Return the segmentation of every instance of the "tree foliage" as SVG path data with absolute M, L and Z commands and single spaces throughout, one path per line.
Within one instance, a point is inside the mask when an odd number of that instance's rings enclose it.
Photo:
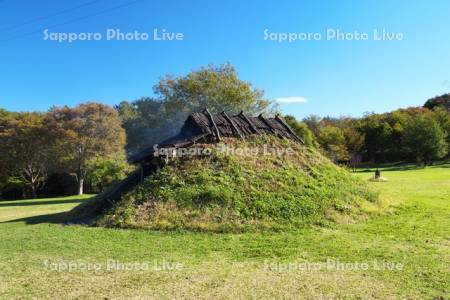
M 263 92 L 252 87 L 250 83 L 239 79 L 235 68 L 229 64 L 225 64 L 218 67 L 212 65 L 179 77 L 167 76 L 161 79 L 159 83 L 154 87 L 155 92 L 165 104 L 166 109 L 169 115 L 175 116 L 179 115 L 183 118 L 192 111 L 198 111 L 206 107 L 213 113 L 219 113 L 224 110 L 230 113 L 237 113 L 244 111 L 250 114 L 256 114 L 265 111 L 269 106 L 269 102 L 263 99 Z
M 143 98 L 130 103 L 125 101 L 121 102 L 116 108 L 119 114 L 127 136 L 127 142 L 126 149 L 129 154 L 133 154 L 143 149 L 151 146 L 177 133 L 181 125 L 166 113 L 164 102 L 151 98 Z
M 322 129 L 318 138 L 318 141 L 329 158 L 336 162 L 349 160 L 348 152 L 345 145 L 345 136 L 343 130 L 337 127 L 333 126 L 327 126 Z
M 240 79 L 234 67 L 229 64 L 225 64 L 217 67 L 212 65 L 193 71 L 186 75 L 176 77 L 168 75 L 162 78 L 154 87 L 155 98 L 143 98 L 131 103 L 123 102 L 116 107 L 122 119 L 128 137 L 127 149 L 128 153 L 134 153 L 173 135 L 179 130 L 187 116 L 191 113 L 200 111 L 207 107 L 213 113 L 219 113 L 223 111 L 233 114 L 243 111 L 249 114 L 257 114 L 270 111 L 274 109 L 269 101 L 263 98 L 263 91 L 256 89 L 250 83 Z
M 105 156 L 122 152 L 125 144 L 125 133 L 121 125 L 120 119 L 117 111 L 110 107 L 99 103 L 92 103 L 81 104 L 74 108 L 64 107 L 53 107 L 47 115 L 46 121 L 53 130 L 57 137 L 61 163 L 64 169 L 75 174 L 78 182 L 78 193 L 83 195 L 83 186 L 87 171 L 86 166 L 88 160 L 100 155 Z
M 52 161 L 52 140 L 45 125 L 43 115 L 36 113 L 24 113 L 11 115 L 6 117 L 3 113 L 1 129 L 0 133 L 1 143 L 0 147 L 2 155 L 1 162 L 3 173 L 12 178 L 24 183 L 30 190 L 32 197 L 36 198 L 38 188 L 41 186 L 45 179 Z
M 425 108 L 432 109 L 439 107 L 446 109 L 448 111 L 450 111 L 450 93 L 432 98 L 426 101 L 426 102 L 424 105 Z
M 91 186 L 91 190 L 95 193 L 99 193 L 110 187 L 121 180 L 122 180 L 131 172 L 132 168 L 127 162 L 126 157 L 123 153 L 114 155 L 106 156 L 97 156 L 88 160 L 86 163 L 86 169 L 87 175 L 86 179 L 88 184 Z
M 425 116 L 420 116 L 406 126 L 403 138 L 403 143 L 407 150 L 416 158 L 419 163 L 426 163 L 432 160 L 443 158 L 447 153 L 446 133 L 432 117 L 424 115 Z
M 284 118 L 288 124 L 300 138 L 304 141 L 306 146 L 311 147 L 315 147 L 317 146 L 317 142 L 313 133 L 312 132 L 305 123 L 301 122 L 298 121 L 294 116 L 288 115 L 284 117 Z
M 409 139 L 404 136 L 416 126 L 424 126 L 423 117 L 427 120 L 426 128 L 432 130 L 436 129 L 442 131 L 446 145 L 450 144 L 450 113 L 443 107 L 436 106 L 433 110 L 421 107 L 415 107 L 404 109 L 400 109 L 387 113 L 382 114 L 368 113 L 359 119 L 346 117 L 337 118 L 310 116 L 304 120 L 330 158 L 335 160 L 344 161 L 347 153 L 350 161 L 368 161 L 377 163 L 407 161 L 416 160 L 424 155 L 419 145 L 414 147 L 404 141 Z M 438 151 L 441 155 L 431 155 L 428 159 L 442 158 L 442 152 Z M 449 155 L 450 146 L 446 148 L 444 155 Z M 427 143 L 425 138 L 415 143 Z M 431 126 L 429 120 L 433 120 L 436 124 Z M 343 132 L 344 140 L 339 132 Z M 430 149 L 427 153 L 434 153 Z

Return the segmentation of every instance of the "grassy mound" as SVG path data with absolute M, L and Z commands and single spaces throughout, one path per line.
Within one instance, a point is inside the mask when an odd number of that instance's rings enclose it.
M 343 169 L 335 165 L 316 151 L 287 140 L 283 140 L 273 137 L 266 137 L 248 141 L 226 140 L 227 151 L 219 151 L 215 145 L 198 145 L 201 149 L 209 151 L 210 155 L 184 157 L 170 162 L 161 171 L 150 176 L 143 183 L 127 194 L 110 210 L 96 221 L 96 225 L 157 229 L 183 229 L 209 231 L 238 231 L 258 229 L 283 229 L 287 227 L 299 227 L 308 224 L 322 224 L 337 214 L 356 215 L 363 204 L 377 200 L 377 194 L 369 190 L 366 184 Z

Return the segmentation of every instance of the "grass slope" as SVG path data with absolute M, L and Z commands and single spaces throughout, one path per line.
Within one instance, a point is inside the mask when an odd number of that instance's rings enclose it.
M 330 219 L 325 217 L 344 215 L 350 217 L 361 213 L 361 206 L 368 206 L 376 201 L 377 194 L 369 190 L 366 183 L 352 176 L 345 170 L 336 166 L 317 152 L 290 141 L 271 137 L 266 137 L 244 142 L 228 139 L 225 146 L 243 151 L 253 149 L 258 151 L 258 155 L 239 155 L 230 151 L 226 154 L 213 148 L 210 155 L 176 160 L 170 163 L 159 172 L 147 178 L 143 184 L 127 195 L 105 216 L 98 221 L 98 225 L 156 229 L 183 229 L 221 232 L 260 229 L 285 229 L 289 227 L 300 227 L 306 224 L 322 224 Z M 211 149 L 212 145 L 201 145 L 198 147 Z M 289 149 L 289 153 L 280 152 Z
M 390 181 L 369 184 L 379 190 L 383 199 L 397 206 L 391 213 L 356 224 L 338 224 L 333 227 L 306 228 L 281 232 L 258 232 L 238 234 L 222 234 L 116 229 L 54 224 L 54 215 L 72 208 L 76 203 L 64 203 L 58 212 L 52 204 L 42 204 L 37 199 L 35 205 L 26 205 L 33 202 L 11 202 L 0 209 L 0 299 L 51 299 L 60 298 L 97 299 L 101 298 L 118 299 L 213 299 L 257 298 L 261 299 L 446 299 L 449 291 L 450 273 L 449 250 L 450 206 L 450 164 L 422 169 L 412 167 L 381 172 Z M 124 262 L 163 261 L 183 264 L 183 270 L 160 270 L 152 267 L 149 271 L 110 271 L 103 269 L 97 272 L 84 270 L 58 272 L 46 269 L 43 262 L 65 262 L 104 263 L 108 258 Z M 403 264 L 403 270 L 338 270 L 334 269 L 306 270 L 268 270 L 264 267 L 269 263 L 287 264 L 297 262 L 324 263 L 330 259 L 346 262 L 390 262 Z M 361 172 L 356 175 L 364 180 L 370 179 L 372 173 Z M 67 198 L 51 200 L 63 204 Z M 30 217 L 24 219 L 22 213 L 25 209 Z

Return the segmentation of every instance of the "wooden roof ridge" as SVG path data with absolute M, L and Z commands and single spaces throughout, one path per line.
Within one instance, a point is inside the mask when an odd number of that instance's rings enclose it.
M 222 115 L 232 127 L 234 131 L 238 134 L 241 139 L 243 140 L 245 139 L 243 135 L 242 134 L 239 129 L 231 118 L 227 115 L 225 111 L 222 111 Z
M 216 138 L 217 141 L 219 141 L 221 140 L 220 133 L 219 131 L 212 115 L 206 107 L 203 112 L 207 116 L 209 120 L 212 124 L 214 128 L 214 134 Z
M 270 130 L 273 134 L 276 134 L 276 129 L 272 127 L 272 125 L 266 120 L 262 114 L 262 112 L 258 117 Z
M 303 144 L 305 144 L 305 142 L 299 137 L 297 135 L 292 129 L 285 121 L 285 120 L 281 118 L 279 114 L 276 114 L 275 119 L 277 121 L 285 127 L 291 135 L 293 135 L 295 139 Z
M 244 120 L 244 121 L 248 123 L 253 132 L 257 134 L 260 134 L 259 130 L 256 127 L 253 123 L 248 117 L 244 115 L 243 111 L 241 111 L 237 116 Z

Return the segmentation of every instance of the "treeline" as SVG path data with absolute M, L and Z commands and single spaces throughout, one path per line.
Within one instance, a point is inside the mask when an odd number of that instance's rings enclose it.
M 291 116 L 286 117 L 290 124 L 309 145 L 320 148 L 327 156 L 336 162 L 349 164 L 355 166 L 362 162 L 382 163 L 406 161 L 427 164 L 434 160 L 440 159 L 450 156 L 450 116 L 449 112 L 450 100 L 450 93 L 427 101 L 424 107 L 401 109 L 392 112 L 381 114 L 369 113 L 360 118 L 342 117 L 338 118 L 310 116 L 300 121 Z
M 97 192 L 112 183 L 123 178 L 127 169 L 126 156 L 124 151 L 125 141 L 125 131 L 121 126 L 121 122 L 118 112 L 111 107 L 97 103 L 85 103 L 74 108 L 64 107 L 54 107 L 46 113 L 17 113 L 0 110 L 0 189 L 2 198 L 12 199 L 42 196 L 52 196 L 78 194 L 83 194 L 85 185 L 92 192 Z

